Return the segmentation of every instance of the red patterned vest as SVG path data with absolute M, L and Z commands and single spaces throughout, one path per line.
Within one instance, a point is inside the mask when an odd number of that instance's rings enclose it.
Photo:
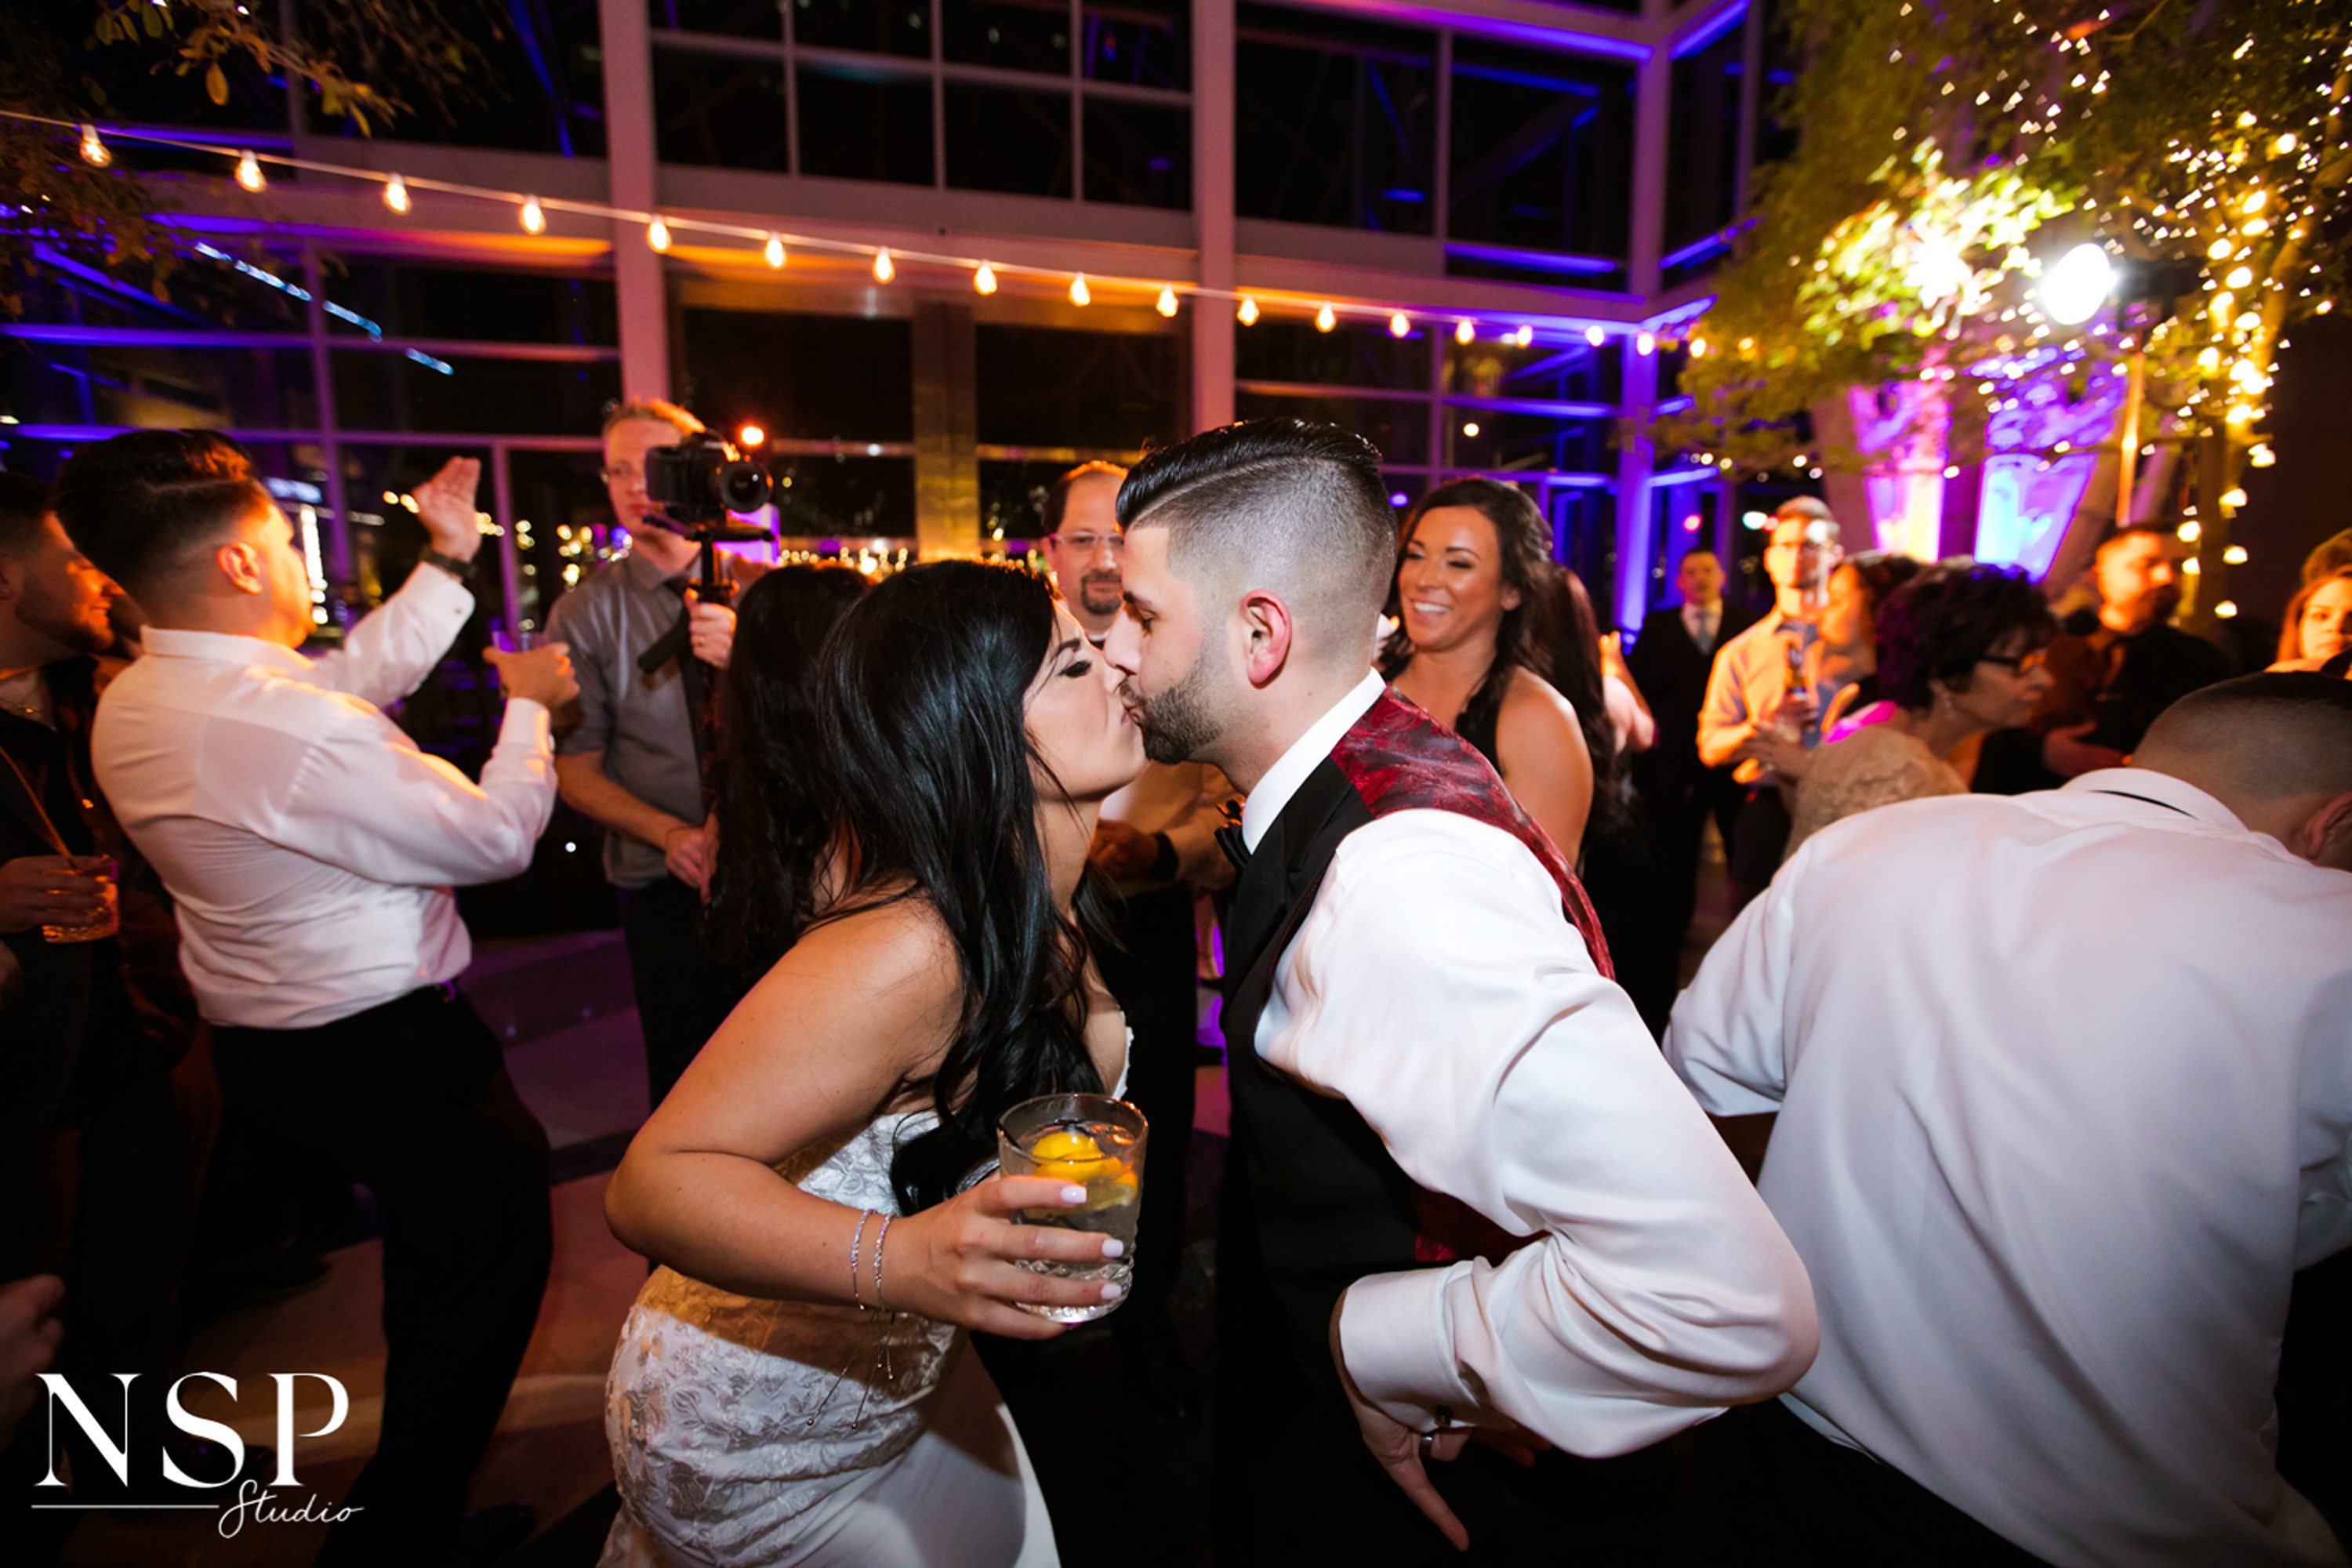
M 1234 1115 L 1228 1198 L 1221 1230 L 1221 1290 L 1262 1285 L 1280 1306 L 1297 1361 L 1315 1383 L 1337 1390 L 1325 1342 L 1330 1308 L 1340 1291 L 1364 1275 L 1475 1256 L 1497 1258 L 1523 1243 L 1450 1197 L 1422 1189 L 1393 1163 L 1378 1136 L 1345 1101 L 1308 1089 L 1264 1064 L 1254 1041 L 1279 957 L 1307 914 L 1338 846 L 1349 834 L 1381 817 L 1410 810 L 1447 810 L 1507 832 L 1528 848 L 1559 887 L 1564 912 L 1604 975 L 1612 973 L 1601 928 L 1583 890 L 1557 848 L 1517 806 L 1481 752 L 1388 689 L 1300 786 L 1266 833 L 1237 883 L 1226 931 L 1227 994 L 1223 1014 Z

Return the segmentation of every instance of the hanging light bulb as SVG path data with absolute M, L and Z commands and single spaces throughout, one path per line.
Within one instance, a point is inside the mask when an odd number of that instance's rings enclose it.
M 1694 336 L 1689 342 L 1688 347 L 1691 357 L 1701 358 L 1705 356 L 1707 347 L 1706 341 L 1702 337 Z
M 395 172 L 387 178 L 383 193 L 383 204 L 394 213 L 405 214 L 411 210 L 413 203 L 403 177 Z
M 267 180 L 256 155 L 250 149 L 241 153 L 235 173 L 236 182 L 248 192 L 258 193 L 266 187 Z
M 787 258 L 786 249 L 779 235 L 770 234 L 763 248 L 763 258 L 771 268 L 781 268 L 785 265 Z
M 1156 311 L 1164 318 L 1172 318 L 1178 314 L 1180 307 L 1178 297 L 1172 286 L 1164 285 L 1155 303 Z
M 1315 319 L 1315 325 L 1319 331 L 1328 333 L 1335 329 L 1337 322 L 1336 311 L 1328 302 L 1322 304 Z
M 1260 317 L 1260 309 L 1254 298 L 1244 296 L 1236 310 L 1236 317 L 1241 325 L 1247 326 L 1254 325 Z
M 1656 340 L 1653 332 L 1643 331 L 1637 334 L 1635 344 L 1637 354 L 1646 356 L 1654 353 L 1656 346 Z
M 79 153 L 84 162 L 91 167 L 103 169 L 112 163 L 112 153 L 102 142 L 94 124 L 85 122 L 81 127 Z
M 984 260 L 978 266 L 973 275 L 973 285 L 976 292 L 983 296 L 992 295 L 998 291 L 999 284 L 997 276 L 990 263 Z
M 520 221 L 522 227 L 526 232 L 536 235 L 544 231 L 546 225 L 544 213 L 536 195 L 526 195 L 520 208 Z
M 1583 335 L 1588 344 L 1597 349 L 1605 342 L 1606 333 L 1599 325 L 1589 326 Z
M 872 273 L 877 280 L 885 283 L 891 281 L 895 276 L 895 267 L 887 247 L 882 247 L 877 251 L 872 266 Z
M 1457 342 L 1465 345 L 1472 344 L 1475 341 L 1476 330 L 1474 321 L 1468 319 L 1463 319 L 1457 322 L 1454 331 L 1454 338 Z
M 1392 336 L 1401 339 L 1409 335 L 1412 329 L 1411 321 L 1405 313 L 1400 310 L 1392 313 L 1389 321 L 1389 329 Z
M 1514 334 L 1514 341 L 1517 346 L 1525 347 L 1532 344 L 1534 334 L 1532 326 L 1522 324 Z
M 1085 275 L 1081 272 L 1074 275 L 1068 291 L 1069 298 L 1074 305 L 1084 307 L 1091 303 L 1091 296 Z
M 2253 275 L 2251 268 L 2242 264 L 2232 269 L 2223 280 L 2232 289 L 2245 289 L 2252 282 Z
M 656 214 L 649 222 L 646 233 L 646 242 L 650 248 L 658 253 L 667 253 L 671 246 L 671 234 L 666 221 Z

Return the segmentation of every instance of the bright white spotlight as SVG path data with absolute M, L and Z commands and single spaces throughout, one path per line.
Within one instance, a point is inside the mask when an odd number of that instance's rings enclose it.
M 2087 321 L 2102 308 L 2114 287 L 2115 276 L 2112 261 L 2103 246 L 2087 242 L 2073 247 L 2043 274 L 2038 292 L 2043 312 L 2054 322 L 2071 327 Z

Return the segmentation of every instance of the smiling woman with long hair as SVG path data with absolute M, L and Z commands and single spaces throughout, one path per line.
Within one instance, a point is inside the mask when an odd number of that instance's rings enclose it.
M 1495 480 L 1470 478 L 1441 486 L 1415 503 L 1402 525 L 1395 595 L 1402 625 L 1383 661 L 1383 671 L 1397 689 L 1476 747 L 1493 763 L 1516 801 L 1572 865 L 1577 858 L 1593 795 L 1593 769 L 1579 715 L 1549 681 L 1549 645 L 1557 593 L 1549 531 L 1533 502 L 1523 492 Z
M 1053 1543 L 1023 1453 L 976 1359 L 961 1354 L 961 1328 L 1040 1340 L 1063 1331 L 1024 1305 L 1097 1305 L 1120 1289 L 1032 1271 L 1023 1260 L 1101 1261 L 1118 1244 L 1081 1231 L 1020 1225 L 1019 1213 L 1066 1204 L 1063 1183 L 990 1174 L 996 1119 L 1013 1103 L 1050 1092 L 1113 1089 L 1124 1075 L 1125 1029 L 1087 959 L 1086 853 L 1101 801 L 1141 771 L 1142 748 L 1106 667 L 1043 582 L 1011 568 L 947 562 L 901 572 L 849 609 L 826 640 L 815 682 L 815 796 L 828 827 L 794 869 L 809 890 L 807 921 L 639 1132 L 607 1192 L 607 1217 L 621 1240 L 660 1262 L 625 1324 L 608 1384 L 607 1428 L 623 1502 L 604 1563 L 951 1564 L 999 1568 L 1054 1562 Z

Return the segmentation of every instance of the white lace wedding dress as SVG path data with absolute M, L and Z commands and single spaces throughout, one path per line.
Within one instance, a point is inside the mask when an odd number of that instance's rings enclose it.
M 656 1565 L 856 1565 L 875 1568 L 1059 1568 L 1051 1529 L 1027 1455 L 994 1387 L 960 1328 L 918 1316 L 730 1295 L 662 1268 L 650 1278 L 626 1320 L 607 1383 L 606 1432 L 622 1504 L 598 1568 L 653 1568 Z M 806 1150 L 778 1170 L 807 1193 L 855 1207 L 898 1212 L 887 1170 L 898 1144 L 935 1124 L 934 1113 L 924 1110 L 882 1117 L 835 1148 Z

